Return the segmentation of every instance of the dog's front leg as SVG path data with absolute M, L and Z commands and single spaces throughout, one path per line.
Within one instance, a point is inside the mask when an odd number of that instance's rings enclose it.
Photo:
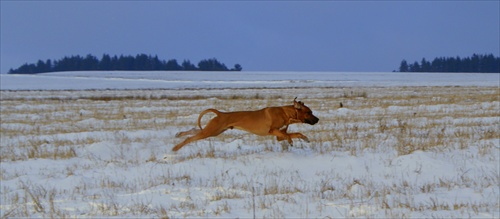
M 290 135 L 286 133 L 286 129 L 284 130 L 273 129 L 269 131 L 269 134 L 276 136 L 278 141 L 280 141 L 287 140 L 290 145 L 293 146 L 293 142 Z
M 293 146 L 293 142 L 292 139 L 295 138 L 299 138 L 309 143 L 310 142 L 307 136 L 306 136 L 301 133 L 287 133 L 287 130 L 288 126 L 285 126 L 287 127 L 277 130 L 271 130 L 269 133 L 272 135 L 276 136 L 278 141 L 280 141 L 287 140 L 290 145 Z

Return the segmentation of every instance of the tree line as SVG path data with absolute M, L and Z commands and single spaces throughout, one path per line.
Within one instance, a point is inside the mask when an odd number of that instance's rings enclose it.
M 141 54 L 134 56 L 126 56 L 122 55 L 118 56 L 111 56 L 105 53 L 100 59 L 90 54 L 84 57 L 79 55 L 75 56 L 65 57 L 59 60 L 38 60 L 38 62 L 30 64 L 27 63 L 16 69 L 10 69 L 8 73 L 11 74 L 29 74 L 50 72 L 71 71 L 91 71 L 100 70 L 104 71 L 115 70 L 157 71 L 241 71 L 242 69 L 241 65 L 235 64 L 233 68 L 229 69 L 226 65 L 214 58 L 201 60 L 196 65 L 185 59 L 180 65 L 175 58 L 167 61 L 161 60 L 156 56 Z
M 461 57 L 443 57 L 435 58 L 432 62 L 428 61 L 424 58 L 419 62 L 416 61 L 410 65 L 406 60 L 402 60 L 399 68 L 399 72 L 468 72 L 491 73 L 500 73 L 500 57 L 494 57 L 492 54 L 484 55 L 473 54 L 471 57 L 459 58 Z

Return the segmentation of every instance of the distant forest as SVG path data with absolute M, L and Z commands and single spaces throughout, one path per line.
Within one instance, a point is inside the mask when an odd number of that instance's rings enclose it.
M 167 60 L 169 61 L 161 60 L 156 56 L 141 54 L 135 56 L 112 56 L 105 54 L 100 59 L 90 54 L 84 57 L 77 55 L 78 56 L 65 57 L 59 60 L 55 60 L 53 61 L 49 59 L 45 61 L 40 60 L 35 64 L 25 64 L 16 69 L 10 69 L 8 73 L 11 74 L 30 74 L 51 72 L 72 71 L 90 71 L 101 70 L 105 71 L 112 70 L 125 70 L 148 71 L 241 71 L 242 69 L 241 65 L 235 64 L 233 68 L 229 69 L 226 65 L 220 62 L 216 58 L 202 60 L 196 65 L 192 64 L 189 60 L 184 60 L 180 65 L 175 59 Z
M 457 57 L 443 57 L 435 58 L 431 63 L 424 58 L 423 58 L 420 63 L 416 61 L 412 64 L 408 64 L 406 60 L 402 61 L 399 68 L 399 72 L 467 72 L 490 73 L 500 73 L 500 57 L 495 57 L 491 54 L 487 55 L 483 55 L 473 54 L 472 57 L 467 57 L 463 58 Z

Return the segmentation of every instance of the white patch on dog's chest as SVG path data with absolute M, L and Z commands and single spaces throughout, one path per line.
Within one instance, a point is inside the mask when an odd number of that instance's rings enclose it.
M 280 131 L 285 130 L 288 126 L 289 125 L 284 125 L 280 128 L 279 129 Z

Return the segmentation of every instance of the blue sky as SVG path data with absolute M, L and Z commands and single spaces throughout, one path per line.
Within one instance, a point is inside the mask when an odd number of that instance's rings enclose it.
M 1 33 L 0 43 L 1 57 L 1 73 L 5 73 L 11 68 L 16 68 L 23 64 L 49 59 L 56 60 L 65 56 L 93 54 L 99 58 L 105 53 L 112 55 L 135 55 L 141 53 L 155 55 L 162 59 L 190 60 L 195 63 L 205 58 L 216 58 L 230 67 L 237 63 L 246 71 L 391 71 L 397 69 L 401 60 L 420 61 L 424 56 L 427 60 L 444 56 L 469 56 L 475 53 L 500 55 L 500 1 L 294 1 L 84 1 L 7 1 L 1 0 Z

